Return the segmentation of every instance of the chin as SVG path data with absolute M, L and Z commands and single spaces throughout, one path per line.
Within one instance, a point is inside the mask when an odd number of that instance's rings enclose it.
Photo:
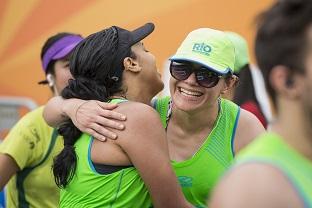
M 192 112 L 200 108 L 201 105 L 202 107 L 202 103 L 200 102 L 196 102 L 188 100 L 182 99 L 179 97 L 172 97 L 173 101 L 174 104 L 176 108 L 182 111 L 187 112 Z

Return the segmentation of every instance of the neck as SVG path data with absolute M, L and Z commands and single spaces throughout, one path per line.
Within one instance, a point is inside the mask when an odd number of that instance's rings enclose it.
M 303 155 L 307 158 L 312 161 L 312 144 L 311 135 L 312 133 L 310 121 L 307 116 L 302 107 L 297 104 L 299 103 L 291 102 L 293 103 L 281 104 L 276 121 L 272 125 L 272 130 L 276 132 L 281 135 L 286 142 L 287 143 L 298 152 Z
M 146 88 L 146 84 L 145 87 L 142 83 L 142 80 L 138 79 L 136 75 L 132 73 L 124 72 L 123 77 L 123 90 L 125 93 L 123 94 L 125 98 L 131 101 L 133 101 L 143 103 L 149 105 L 150 105 L 152 98 L 157 94 L 152 93 L 148 90 Z
M 153 97 L 149 95 L 145 95 L 144 92 L 135 91 L 133 92 L 128 92 L 126 96 L 127 99 L 133 101 L 143 103 L 149 105 L 150 105 L 151 101 Z
M 149 105 L 150 105 L 151 101 L 153 97 L 154 96 L 147 92 L 146 92 L 147 90 L 140 86 L 131 86 L 131 89 L 129 88 L 125 90 L 127 92 L 118 96 L 120 96 L 128 100 L 143 103 Z
M 175 107 L 173 103 L 172 114 L 170 121 L 171 122 L 183 129 L 187 132 L 191 133 L 200 132 L 204 129 L 208 129 L 206 128 L 212 129 L 218 116 L 219 109 L 219 105 L 217 100 L 216 103 L 211 106 L 196 110 L 188 112 L 180 110 L 176 107 Z

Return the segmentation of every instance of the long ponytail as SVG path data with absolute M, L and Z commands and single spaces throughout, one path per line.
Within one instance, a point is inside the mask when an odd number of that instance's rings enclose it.
M 75 126 L 71 120 L 67 120 L 64 124 L 60 126 L 58 130 L 59 134 L 63 136 L 64 140 L 64 149 L 54 158 L 53 167 L 52 166 L 54 177 L 55 175 L 55 181 L 58 187 L 65 188 L 69 183 L 72 179 L 76 170 L 77 161 L 77 157 L 74 145 L 78 138 L 81 136 L 82 132 Z M 78 98 L 86 100 L 99 100 L 104 102 L 108 100 L 108 95 L 107 91 L 105 87 L 100 85 L 94 81 L 87 79 L 79 78 L 75 80 L 70 80 L 69 84 L 62 92 L 62 97 L 66 99 L 73 98 Z
M 70 58 L 70 69 L 71 73 L 75 79 L 69 81 L 69 85 L 61 92 L 62 97 L 66 99 L 75 98 L 86 100 L 98 100 L 106 103 L 113 94 L 122 92 L 122 74 L 119 75 L 119 79 L 113 79 L 117 66 L 114 65 L 118 46 L 118 35 L 116 29 L 112 27 L 90 35 L 77 45 Z M 53 172 L 57 186 L 61 188 L 65 188 L 73 178 L 77 167 L 77 157 L 74 145 L 77 140 L 82 134 L 74 125 L 71 120 L 69 120 L 59 128 L 59 132 L 64 138 L 64 148 L 58 156 L 54 159 L 53 168 L 52 166 Z M 129 56 L 131 53 L 130 48 L 126 55 Z

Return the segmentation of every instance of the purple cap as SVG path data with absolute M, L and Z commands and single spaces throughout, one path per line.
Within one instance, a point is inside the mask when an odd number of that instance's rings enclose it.
M 60 39 L 53 44 L 46 52 L 43 57 L 42 62 L 42 66 L 45 72 L 47 71 L 47 67 L 49 63 L 53 60 L 61 59 L 62 58 L 68 55 L 81 40 L 82 42 L 83 38 L 81 36 L 77 35 L 69 35 Z

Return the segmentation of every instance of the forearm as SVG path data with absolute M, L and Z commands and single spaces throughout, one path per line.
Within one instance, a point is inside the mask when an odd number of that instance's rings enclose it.
M 53 98 L 49 100 L 44 109 L 43 116 L 45 120 L 48 124 L 49 125 L 53 127 L 56 127 L 70 118 L 74 119 L 73 118 L 78 107 L 82 104 L 86 102 L 87 101 L 76 99 L 66 99 L 66 100 L 59 96 Z
M 14 160 L 14 159 L 9 156 L 6 154 L 4 154 L 0 153 L 0 176 L 1 174 L 0 181 L 0 191 L 2 191 L 4 187 L 13 175 L 19 170 L 18 166 Z
M 180 186 L 178 183 L 177 178 L 172 169 L 170 163 L 168 167 L 159 168 L 160 173 L 156 180 L 151 183 L 156 183 L 151 185 L 155 188 L 151 188 L 150 184 L 148 185 L 149 191 L 153 200 L 153 203 L 155 208 L 159 207 L 163 208 L 166 207 L 171 208 L 175 207 L 182 208 L 187 208 L 194 207 L 189 203 L 188 203 L 184 196 Z

